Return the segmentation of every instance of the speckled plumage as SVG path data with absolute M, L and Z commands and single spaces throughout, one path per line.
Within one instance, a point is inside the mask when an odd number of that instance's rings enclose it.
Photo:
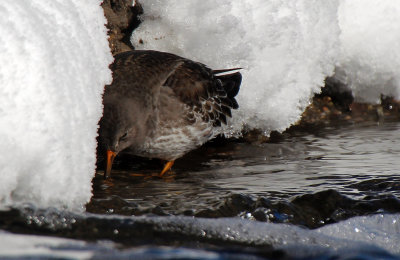
M 111 68 L 113 72 L 113 81 L 111 85 L 106 86 L 103 100 L 104 106 L 104 114 L 100 122 L 99 132 L 101 145 L 107 150 L 112 151 L 116 154 L 122 151 L 143 157 L 156 158 L 172 161 L 180 157 L 214 137 L 217 127 L 226 123 L 226 117 L 231 117 L 231 109 L 237 109 L 238 105 L 234 97 L 238 93 L 241 81 L 241 76 L 239 72 L 223 75 L 218 75 L 229 70 L 214 71 L 202 64 L 168 53 L 153 51 L 131 51 L 117 55 Z

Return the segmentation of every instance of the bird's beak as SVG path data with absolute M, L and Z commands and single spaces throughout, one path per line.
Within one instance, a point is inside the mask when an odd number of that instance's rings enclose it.
M 109 176 L 111 172 L 112 166 L 113 161 L 117 154 L 117 153 L 110 150 L 107 150 L 107 157 L 106 166 L 106 170 L 104 174 L 104 177 L 105 179 Z

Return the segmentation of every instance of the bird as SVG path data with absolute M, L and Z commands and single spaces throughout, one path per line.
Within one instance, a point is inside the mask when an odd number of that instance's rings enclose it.
M 158 176 L 162 177 L 173 165 L 175 160 L 192 150 L 200 146 L 220 133 L 221 125 L 227 124 L 227 117 L 232 117 L 231 110 L 239 107 L 235 97 L 239 91 L 242 80 L 240 68 L 213 70 L 201 63 L 170 53 L 152 50 L 132 50 L 115 55 L 114 61 L 110 66 L 113 76 L 112 84 L 105 86 L 103 97 L 103 114 L 99 123 L 99 142 L 106 154 L 104 178 L 110 176 L 114 159 L 120 152 L 147 158 L 157 158 L 167 162 Z

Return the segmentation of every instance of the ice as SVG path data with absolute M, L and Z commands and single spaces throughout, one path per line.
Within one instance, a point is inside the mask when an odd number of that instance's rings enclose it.
M 24 235 L 14 234 L 2 231 L 0 231 L 0 255 L 2 258 L 25 259 L 66 259 L 88 259 L 92 257 L 94 253 L 87 248 L 87 244 L 83 241 L 59 238 L 30 235 Z
M 341 254 L 346 255 L 350 254 L 385 255 L 391 254 L 400 256 L 400 214 L 379 214 L 370 216 L 355 217 L 335 224 L 327 225 L 321 228 L 313 230 L 298 227 L 293 225 L 283 224 L 267 223 L 236 218 L 225 218 L 213 219 L 182 217 L 173 217 L 135 218 L 138 223 L 151 223 L 155 224 L 154 230 L 157 232 L 163 232 L 167 231 L 176 234 L 183 234 L 190 237 L 204 238 L 215 241 L 255 246 L 266 246 L 270 245 L 277 249 L 281 249 L 291 256 L 307 258 L 312 255 L 330 255 Z
M 206 218 L 186 216 L 123 216 L 117 215 L 109 216 L 89 214 L 66 214 L 62 211 L 63 221 L 53 214 L 47 215 L 37 211 L 38 215 L 32 215 L 29 219 L 40 219 L 46 223 L 41 230 L 40 223 L 37 230 L 49 235 L 55 231 L 51 228 L 56 228 L 61 236 L 65 234 L 72 236 L 77 235 L 83 239 L 91 237 L 90 233 L 86 233 L 88 220 L 90 220 L 91 228 L 99 231 L 98 236 L 99 240 L 90 244 L 79 240 L 60 239 L 26 235 L 14 235 L 4 232 L 0 232 L 0 256 L 13 255 L 36 255 L 41 253 L 47 255 L 53 252 L 65 253 L 78 251 L 82 254 L 88 254 L 93 253 L 94 258 L 115 258 L 123 253 L 124 258 L 152 258 L 156 254 L 170 255 L 171 260 L 189 255 L 200 257 L 203 255 L 218 260 L 218 245 L 225 249 L 234 248 L 253 248 L 257 253 L 257 249 L 267 249 L 271 248 L 281 250 L 290 257 L 300 259 L 339 259 L 366 259 L 400 259 L 400 214 L 390 214 L 386 213 L 367 216 L 356 217 L 315 229 L 308 229 L 290 224 L 261 222 L 237 217 L 231 218 Z M 185 247 L 195 241 L 200 241 L 200 246 L 208 243 L 216 245 L 217 251 L 210 254 L 204 251 L 190 250 L 186 252 Z M 130 237 L 129 248 L 122 249 L 119 245 L 106 240 L 119 241 L 125 240 Z M 142 246 L 143 239 L 149 241 L 156 237 L 156 242 L 148 244 L 145 248 L 135 247 L 138 243 Z M 157 248 L 157 246 L 164 243 L 175 244 L 173 248 Z M 240 250 L 232 253 L 239 254 Z M 370 256 L 366 258 L 360 256 Z
M 345 239 L 353 241 L 358 241 L 371 244 L 385 249 L 395 254 L 400 254 L 400 214 L 376 214 L 378 215 L 357 217 L 332 225 L 328 225 L 319 229 L 318 233 L 334 237 L 340 239 Z
M 66 1 L 60 0 L 21 0 L 0 2 L 0 44 L 2 48 L 0 55 L 0 146 L 2 153 L 0 157 L 0 205 L 6 205 L 19 202 L 31 202 L 43 207 L 52 206 L 79 209 L 91 198 L 91 182 L 95 169 L 97 124 L 102 112 L 101 96 L 105 84 L 110 82 L 112 76 L 107 66 L 113 61 L 108 45 L 103 11 L 98 0 L 83 1 L 77 0 Z
M 400 100 L 400 74 L 397 72 L 400 67 L 400 1 L 360 0 L 341 0 L 341 4 L 339 10 L 339 20 L 342 33 L 340 36 L 341 46 L 341 54 L 339 57 L 337 78 L 350 86 L 357 100 L 378 103 L 380 100 L 380 94 L 392 96 Z
M 134 31 L 131 39 L 134 46 L 139 49 L 153 49 L 170 52 L 202 62 L 215 69 L 235 67 L 242 67 L 243 80 L 238 99 L 240 110 L 234 115 L 233 130 L 240 130 L 243 124 L 253 127 L 261 128 L 267 132 L 274 130 L 283 130 L 298 120 L 313 94 L 319 91 L 324 82 L 325 77 L 333 73 L 336 59 L 339 53 L 339 29 L 337 17 L 338 0 L 320 1 L 301 0 L 295 1 L 265 1 L 261 0 L 245 1 L 220 0 L 217 5 L 213 0 L 184 1 L 172 0 L 167 1 L 147 0 L 141 2 L 144 12 L 142 24 Z

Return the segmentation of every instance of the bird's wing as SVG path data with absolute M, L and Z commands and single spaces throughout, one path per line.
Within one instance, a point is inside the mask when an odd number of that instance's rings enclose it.
M 182 102 L 193 108 L 202 115 L 203 120 L 212 122 L 214 126 L 219 126 L 223 123 L 226 124 L 226 117 L 231 117 L 231 109 L 235 109 L 239 107 L 234 97 L 238 93 L 241 82 L 241 75 L 239 72 L 223 75 L 218 75 L 231 70 L 223 70 L 213 71 L 203 64 L 184 59 L 184 60 L 167 79 L 164 84 L 165 87 L 170 87 Z
M 147 50 L 145 51 L 132 51 L 119 54 L 115 56 L 115 61 L 110 67 L 113 72 L 113 81 L 110 86 L 106 86 L 105 93 L 105 97 L 120 97 L 139 98 L 143 99 L 147 95 L 152 96 L 159 92 L 159 87 L 167 87 L 171 88 L 180 101 L 193 108 L 193 111 L 200 113 L 203 120 L 212 122 L 214 126 L 219 126 L 223 123 L 226 124 L 226 116 L 231 117 L 231 109 L 235 109 L 239 106 L 234 98 L 239 90 L 241 82 L 241 75 L 239 72 L 223 75 L 219 75 L 232 70 L 217 70 L 213 71 L 203 64 L 196 62 L 168 53 Z
M 144 92 L 150 95 L 153 95 L 175 71 L 183 62 L 181 57 L 171 54 L 154 51 L 131 51 L 116 55 L 114 62 L 110 67 L 113 72 L 113 81 L 111 87 L 105 89 L 115 93 L 121 96 L 130 97 L 138 96 L 145 97 L 139 93 Z

